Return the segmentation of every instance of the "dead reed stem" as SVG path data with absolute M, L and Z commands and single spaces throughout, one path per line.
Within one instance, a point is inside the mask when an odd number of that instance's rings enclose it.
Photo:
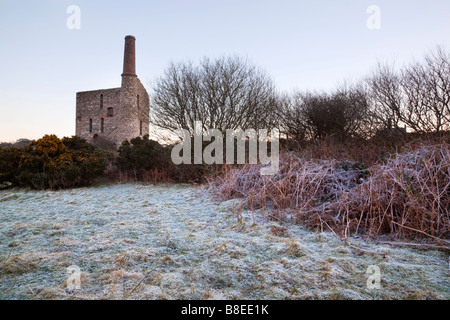
M 387 234 L 394 238 L 428 238 L 437 241 L 443 241 L 450 236 L 450 146 L 445 142 L 436 145 L 426 144 L 407 145 L 402 153 L 392 155 L 382 163 L 378 163 L 366 169 L 362 169 L 360 164 L 347 161 L 307 159 L 300 154 L 282 153 L 280 157 L 280 168 L 277 174 L 270 176 L 260 176 L 260 165 L 245 165 L 239 168 L 224 170 L 223 174 L 211 183 L 212 190 L 220 199 L 242 198 L 244 205 L 250 206 L 254 220 L 254 210 L 262 208 L 265 215 L 265 210 L 272 210 L 268 217 L 285 223 L 287 213 L 291 213 L 290 223 L 299 222 L 311 228 L 321 228 L 325 225 L 336 234 L 342 234 L 346 240 L 351 234 L 364 234 L 371 237 Z

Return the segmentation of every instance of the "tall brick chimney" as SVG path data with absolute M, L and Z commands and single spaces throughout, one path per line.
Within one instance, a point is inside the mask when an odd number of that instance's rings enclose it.
M 125 38 L 124 59 L 123 72 L 122 76 L 136 76 L 135 55 L 135 42 L 136 40 L 134 36 L 128 35 Z

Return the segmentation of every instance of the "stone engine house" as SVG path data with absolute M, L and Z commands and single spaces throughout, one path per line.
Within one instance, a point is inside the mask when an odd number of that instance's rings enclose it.
M 89 142 L 102 146 L 106 144 L 111 147 L 118 148 L 124 140 L 128 140 L 135 137 L 144 135 L 149 133 L 149 95 L 136 74 L 135 59 L 135 37 L 128 35 L 125 39 L 124 60 L 121 87 L 116 88 L 79 92 L 76 95 L 76 135 L 85 139 Z

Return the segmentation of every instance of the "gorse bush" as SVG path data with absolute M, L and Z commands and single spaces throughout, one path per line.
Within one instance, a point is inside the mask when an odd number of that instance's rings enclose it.
M 85 140 L 78 137 L 65 138 L 61 139 L 54 135 L 45 135 L 44 137 L 31 143 L 28 147 L 22 148 L 6 148 L 0 150 L 0 182 L 9 182 L 16 186 L 33 188 L 34 189 L 56 189 L 83 186 L 88 185 L 97 177 L 103 174 L 106 164 L 106 153 L 87 143 Z

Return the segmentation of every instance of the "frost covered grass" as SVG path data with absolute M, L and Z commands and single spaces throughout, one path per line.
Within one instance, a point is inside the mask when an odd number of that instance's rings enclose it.
M 0 191 L 0 299 L 450 299 L 448 255 L 442 251 L 426 250 L 379 245 L 357 238 L 351 238 L 351 243 L 368 251 L 383 252 L 385 256 L 364 252 L 347 247 L 330 232 L 320 233 L 309 231 L 299 225 L 281 225 L 276 222 L 263 223 L 262 218 L 266 213 L 261 210 L 243 210 L 237 200 L 215 202 L 206 188 L 183 185 L 160 185 L 119 184 L 57 191 L 31 191 L 16 189 Z M 68 291 L 66 268 L 75 264 L 81 268 L 81 290 Z M 381 289 L 368 289 L 366 270 L 371 265 L 378 265 L 381 271 Z

